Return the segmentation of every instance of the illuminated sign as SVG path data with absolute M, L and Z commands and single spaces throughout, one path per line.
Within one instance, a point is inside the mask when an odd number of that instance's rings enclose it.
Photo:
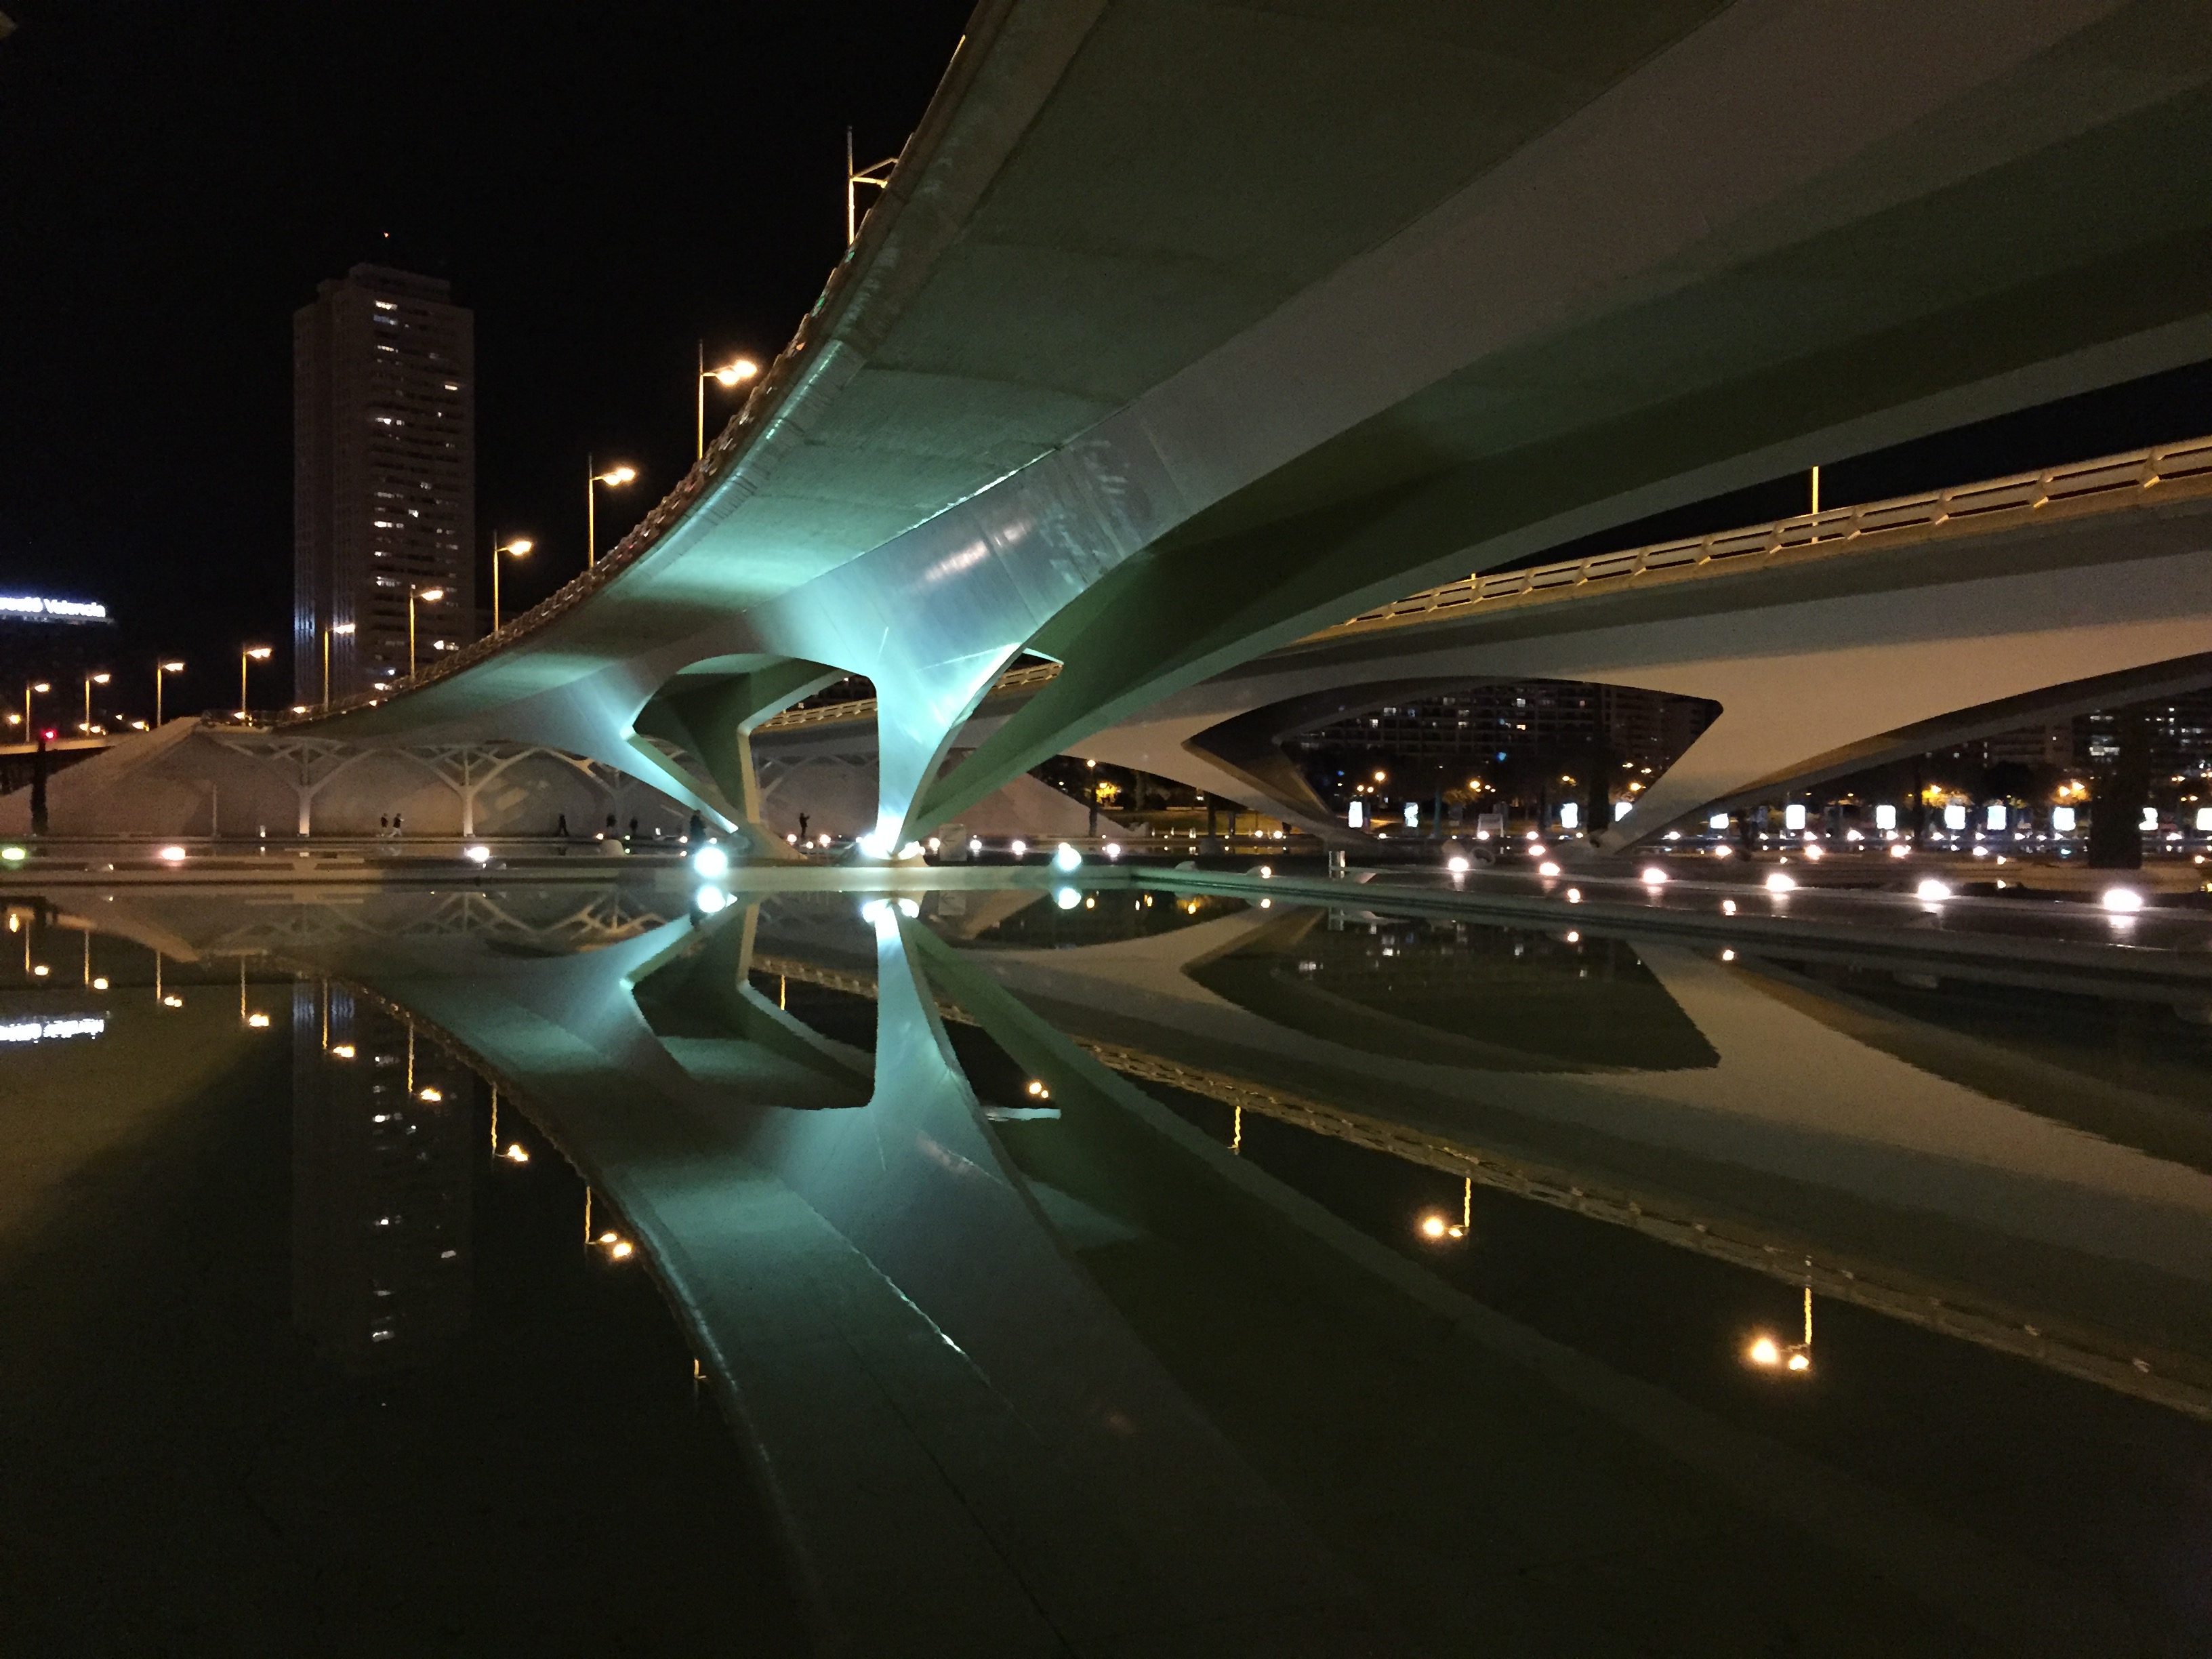
M 108 616 L 105 605 L 35 596 L 14 596 L 0 594 L 0 616 L 80 621 L 108 621 Z
M 105 1033 L 105 1018 L 97 1016 L 46 1020 L 0 1020 L 0 1043 L 30 1043 L 79 1037 L 96 1037 Z

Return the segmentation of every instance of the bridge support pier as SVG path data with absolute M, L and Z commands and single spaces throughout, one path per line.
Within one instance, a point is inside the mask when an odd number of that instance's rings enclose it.
M 698 686 L 687 689 L 680 679 L 647 703 L 634 720 L 637 732 L 675 744 L 698 760 L 720 797 L 744 845 L 744 856 L 753 860 L 783 860 L 797 856 L 764 828 L 760 818 L 761 792 L 751 750 L 751 734 L 764 720 L 841 677 L 838 671 L 811 661 L 784 659 L 746 672 L 709 678 L 702 675 Z

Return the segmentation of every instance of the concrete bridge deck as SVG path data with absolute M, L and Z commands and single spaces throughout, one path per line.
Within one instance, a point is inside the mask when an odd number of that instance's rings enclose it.
M 697 468 L 600 567 L 507 630 L 389 694 L 301 724 L 336 741 L 543 744 L 611 768 L 734 823 L 757 811 L 747 744 L 758 723 L 841 673 L 866 674 L 880 691 L 876 843 L 885 852 L 1036 765 L 1255 658 L 1407 593 L 1779 474 L 2204 358 L 2212 339 L 2201 273 L 2212 245 L 2212 48 L 2200 9 L 2160 0 L 2022 8 L 1785 0 L 1636 7 L 1618 15 L 1329 0 L 1284 11 L 987 0 L 861 235 L 798 336 Z M 1066 665 L 964 757 L 947 755 L 976 702 L 1024 650 Z M 1778 99 L 1814 64 L 1817 97 Z

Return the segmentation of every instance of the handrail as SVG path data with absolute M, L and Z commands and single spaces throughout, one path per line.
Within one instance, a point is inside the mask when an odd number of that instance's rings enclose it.
M 1800 515 L 1759 525 L 1491 575 L 1476 574 L 1393 601 L 1308 637 L 1316 639 L 1459 611 L 1496 599 L 1523 598 L 1722 563 L 1738 569 L 1762 565 L 1781 555 L 1820 549 L 1842 550 L 1836 545 L 2001 513 L 2032 514 L 2050 505 L 2126 492 L 2140 496 L 2165 483 L 2212 478 L 2212 437 L 2204 437 L 1952 488 Z

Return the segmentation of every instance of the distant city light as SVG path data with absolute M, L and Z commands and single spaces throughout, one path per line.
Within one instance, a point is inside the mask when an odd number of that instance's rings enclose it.
M 71 621 L 105 621 L 108 619 L 106 605 L 98 603 L 66 600 L 40 596 L 19 596 L 0 595 L 0 616 Z
M 33 1043 L 81 1037 L 97 1037 L 105 1032 L 106 1020 L 99 1016 L 40 1021 L 32 1020 L 0 1023 L 0 1043 Z

